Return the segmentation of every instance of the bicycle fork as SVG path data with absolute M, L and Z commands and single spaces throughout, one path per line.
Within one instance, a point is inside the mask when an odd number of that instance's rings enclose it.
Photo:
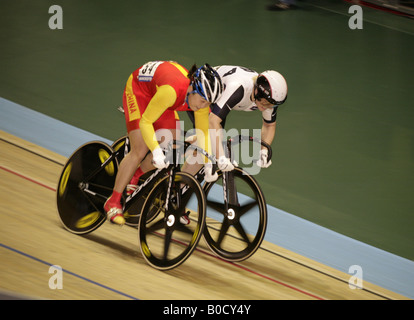
M 226 211 L 225 214 L 229 220 L 234 220 L 236 213 L 233 208 L 239 206 L 236 186 L 234 176 L 233 170 L 228 172 L 223 172 L 223 184 L 224 202 L 224 206 Z M 228 156 L 233 163 L 233 159 L 231 151 L 231 142 L 230 139 L 227 143 L 227 148 Z

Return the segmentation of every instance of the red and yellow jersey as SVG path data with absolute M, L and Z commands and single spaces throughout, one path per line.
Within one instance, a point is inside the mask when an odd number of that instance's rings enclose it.
M 155 130 L 162 128 L 167 129 L 175 129 L 178 118 L 176 111 L 180 111 L 189 110 L 186 101 L 187 92 L 190 82 L 187 69 L 175 62 L 169 61 L 152 61 L 145 64 L 133 72 L 130 76 L 127 82 L 124 93 L 124 108 L 128 132 L 135 129 L 140 129 L 145 142 L 150 150 L 152 151 L 159 146 L 155 138 Z M 207 143 L 209 147 L 208 130 L 208 123 L 209 107 L 195 112 L 195 126 L 203 132 L 205 139 L 201 139 L 200 147 L 204 148 Z
M 145 111 L 151 101 L 156 94 L 160 87 L 165 86 L 169 87 L 166 91 L 172 95 L 169 100 L 170 104 L 168 108 L 175 109 L 182 106 L 185 102 L 186 94 L 190 81 L 187 77 L 188 71 L 183 67 L 177 63 L 173 62 L 157 61 L 149 62 L 133 72 L 129 77 L 126 88 L 126 95 L 128 107 L 128 116 L 130 121 L 141 118 L 140 109 Z

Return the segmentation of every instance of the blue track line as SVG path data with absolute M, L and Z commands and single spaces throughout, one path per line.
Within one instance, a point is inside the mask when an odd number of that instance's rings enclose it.
M 141 300 L 137 298 L 117 290 L 99 283 L 70 271 L 65 269 L 62 269 L 62 271 L 75 277 L 95 285 L 113 292 L 125 297 L 129 298 L 133 300 Z M 49 266 L 53 266 L 54 265 L 45 261 L 28 254 L 8 246 L 1 243 L 0 242 L 0 247 L 2 247 L 11 251 L 19 254 L 33 260 Z

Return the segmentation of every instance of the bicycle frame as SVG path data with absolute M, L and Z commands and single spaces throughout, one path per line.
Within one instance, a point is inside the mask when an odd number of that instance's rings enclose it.
M 144 188 L 154 181 L 156 177 L 163 173 L 169 172 L 170 177 L 169 181 L 169 185 L 167 193 L 167 200 L 165 204 L 166 208 L 164 209 L 168 210 L 168 205 L 170 198 L 170 192 L 172 184 L 174 180 L 175 172 L 179 170 L 179 161 L 175 161 L 175 163 L 171 164 L 168 168 L 164 169 L 156 169 L 145 181 L 140 184 L 134 192 L 125 199 L 124 209 L 126 212 L 132 203 L 132 200 L 136 198 Z M 115 151 L 95 170 L 82 182 L 78 185 L 80 189 L 85 192 L 101 198 L 106 200 L 106 197 L 100 194 L 95 192 L 88 189 L 89 185 L 89 181 L 107 166 L 110 162 L 115 160 L 118 155 L 120 154 L 120 150 Z M 173 159 L 178 159 L 182 155 L 175 153 L 180 149 L 173 148 L 173 145 L 180 146 L 180 145 L 184 147 L 184 154 L 188 148 L 193 149 L 199 152 L 209 159 L 213 162 L 215 162 L 215 157 L 210 155 L 203 149 L 197 146 L 192 145 L 188 142 L 173 140 L 164 151 L 168 154 L 169 152 L 173 152 Z M 204 168 L 198 172 L 204 172 Z M 183 196 L 186 190 L 183 190 Z M 126 144 L 128 147 L 128 139 Z
M 144 181 L 140 184 L 134 192 L 125 199 L 124 208 L 126 212 L 135 198 L 140 194 L 142 190 L 152 182 L 163 172 L 166 173 L 168 170 L 170 177 L 166 203 L 165 204 L 167 210 L 170 197 L 170 192 L 176 170 L 179 171 L 179 159 L 190 149 L 199 152 L 207 158 L 213 163 L 213 172 L 216 172 L 216 158 L 203 149 L 186 141 L 173 140 L 164 151 L 168 154 L 173 151 L 173 159 L 176 159 L 175 163 L 171 164 L 169 168 L 165 169 L 157 169 Z M 234 181 L 234 175 L 231 171 L 223 173 L 223 190 L 225 206 L 227 214 L 232 214 L 230 206 L 238 204 L 237 190 Z M 81 190 L 90 194 L 106 199 L 106 197 L 88 189 L 89 185 L 88 181 L 102 170 L 120 154 L 120 149 L 112 153 L 100 166 L 100 167 L 93 171 L 79 186 Z M 226 146 L 229 156 L 232 161 L 232 146 L 243 141 L 250 141 L 259 143 L 268 149 L 269 161 L 272 155 L 272 150 L 270 146 L 261 140 L 254 137 L 240 135 L 229 139 L 228 138 Z M 194 176 L 201 184 L 204 180 L 205 168 L 203 165 L 198 172 Z M 182 196 L 188 191 L 184 189 L 182 191 Z M 173 145 L 180 147 L 175 149 Z M 128 146 L 128 139 L 126 142 L 126 146 Z M 180 153 L 182 147 L 184 150 Z

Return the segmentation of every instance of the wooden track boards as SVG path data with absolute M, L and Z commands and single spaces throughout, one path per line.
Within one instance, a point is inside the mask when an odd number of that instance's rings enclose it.
M 223 261 L 213 255 L 202 240 L 195 252 L 184 264 L 173 270 L 162 272 L 151 268 L 142 258 L 138 245 L 137 231 L 129 226 L 120 227 L 106 223 L 97 230 L 87 236 L 78 236 L 70 233 L 62 227 L 56 209 L 56 184 L 66 158 L 0 131 L 0 216 L 2 220 L 0 227 L 0 291 L 13 292 L 27 297 L 53 299 L 156 299 L 160 300 L 223 299 L 270 300 L 287 299 L 407 299 L 402 296 L 366 282 L 363 290 L 349 289 L 348 282 L 350 275 L 333 269 L 267 242 L 247 261 L 235 264 Z M 50 265 L 60 265 L 63 269 L 63 289 L 49 289 L 49 281 L 52 276 L 49 272 Z

